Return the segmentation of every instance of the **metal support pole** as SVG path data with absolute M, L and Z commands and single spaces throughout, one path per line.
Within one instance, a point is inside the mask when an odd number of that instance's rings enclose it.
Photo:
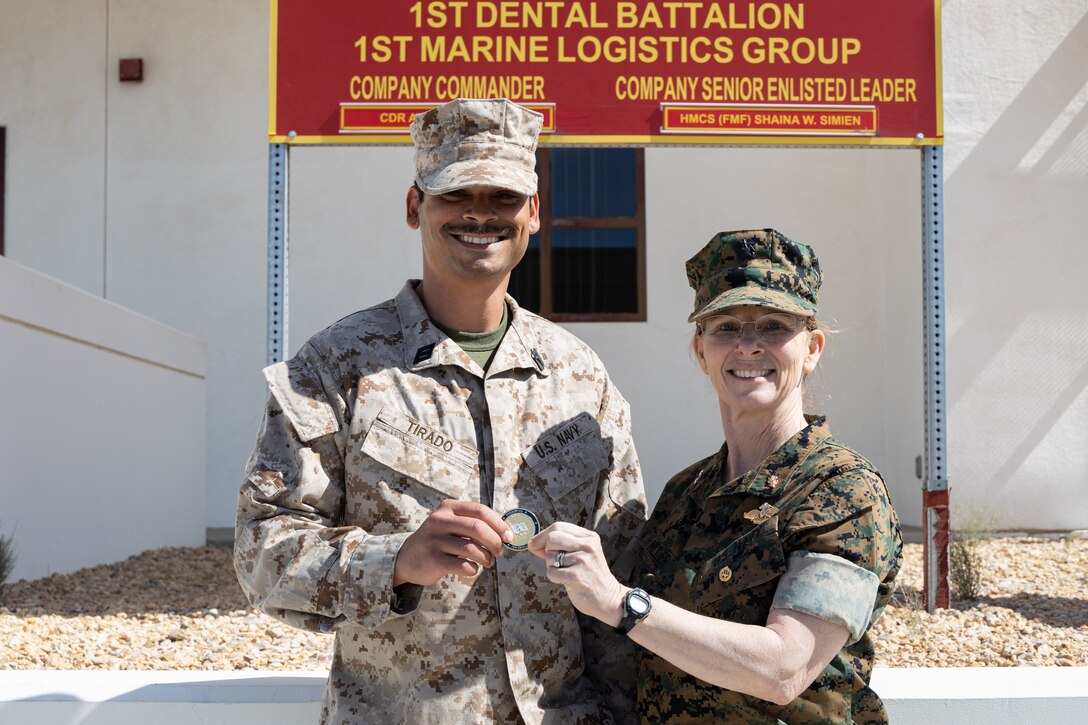
M 926 406 L 923 492 L 924 564 L 924 586 L 927 612 L 949 607 L 948 571 L 949 521 L 948 511 L 949 489 L 946 467 L 947 416 L 945 331 L 946 327 L 946 312 L 943 251 L 943 147 L 928 146 L 923 149 L 923 280 L 925 291 L 925 390 Z
M 269 144 L 268 228 L 267 365 L 284 360 L 287 341 L 288 276 L 287 271 L 288 236 L 288 144 Z

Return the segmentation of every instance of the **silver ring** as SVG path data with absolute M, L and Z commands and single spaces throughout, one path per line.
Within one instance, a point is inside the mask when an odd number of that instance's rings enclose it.
M 555 559 L 554 564 L 555 568 L 562 568 L 564 565 L 564 561 L 565 551 L 558 551 L 555 555 Z

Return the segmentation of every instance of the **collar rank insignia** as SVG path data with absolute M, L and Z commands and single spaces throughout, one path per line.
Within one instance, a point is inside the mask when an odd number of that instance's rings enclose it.
M 429 360 L 436 345 L 434 342 L 421 347 L 417 350 L 413 361 L 413 365 Z
M 777 514 L 779 510 L 775 507 L 768 503 L 763 503 L 756 509 L 750 510 L 744 514 L 744 518 L 756 524 L 761 524 L 767 521 Z

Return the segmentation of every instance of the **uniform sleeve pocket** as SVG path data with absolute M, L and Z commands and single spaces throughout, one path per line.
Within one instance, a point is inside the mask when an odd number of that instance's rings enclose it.
M 296 433 L 303 442 L 308 442 L 322 436 L 337 432 L 341 428 L 318 376 L 303 362 L 296 358 L 264 368 L 263 373 L 271 393 L 291 423 Z
M 645 531 L 640 539 L 639 544 L 642 554 L 643 569 L 656 571 L 665 569 L 671 566 L 673 559 L 664 541 L 656 533 Z
M 664 595 L 676 576 L 676 572 L 682 570 L 669 550 L 665 541 L 655 533 L 645 530 L 639 540 L 639 550 L 640 560 L 637 567 L 638 574 L 638 584 L 652 594 Z M 675 598 L 670 601 L 680 604 Z
M 451 498 L 463 499 L 470 479 L 474 472 L 477 459 L 476 449 L 452 438 L 438 427 L 416 420 L 402 411 L 387 405 L 381 410 L 367 432 L 361 448 L 364 454 L 402 475 L 425 485 Z
M 786 571 L 786 561 L 777 529 L 778 517 L 772 517 L 754 530 L 732 542 L 708 561 L 699 571 L 695 579 L 693 597 L 696 607 L 701 609 L 710 607 L 719 600 L 775 579 Z

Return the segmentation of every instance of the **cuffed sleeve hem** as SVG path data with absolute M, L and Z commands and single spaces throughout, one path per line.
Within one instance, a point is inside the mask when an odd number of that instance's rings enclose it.
M 405 532 L 381 536 L 369 535 L 363 543 L 352 552 L 344 570 L 343 611 L 347 619 L 365 628 L 377 627 L 391 617 L 403 613 L 393 610 L 394 602 L 403 610 L 403 603 L 400 596 L 394 593 L 392 583 L 395 560 L 401 546 L 410 533 Z M 419 600 L 419 592 L 415 597 L 415 605 Z M 411 611 L 412 607 L 403 611 Z
M 423 592 L 423 586 L 417 584 L 405 583 L 393 589 L 393 597 L 391 603 L 391 610 L 392 614 L 399 615 L 409 614 L 417 608 Z
M 880 580 L 875 574 L 837 555 L 801 551 L 792 553 L 789 557 L 786 571 L 777 587 L 771 609 L 787 609 L 801 612 L 844 627 L 849 631 L 848 645 L 857 642 L 869 626 Z

